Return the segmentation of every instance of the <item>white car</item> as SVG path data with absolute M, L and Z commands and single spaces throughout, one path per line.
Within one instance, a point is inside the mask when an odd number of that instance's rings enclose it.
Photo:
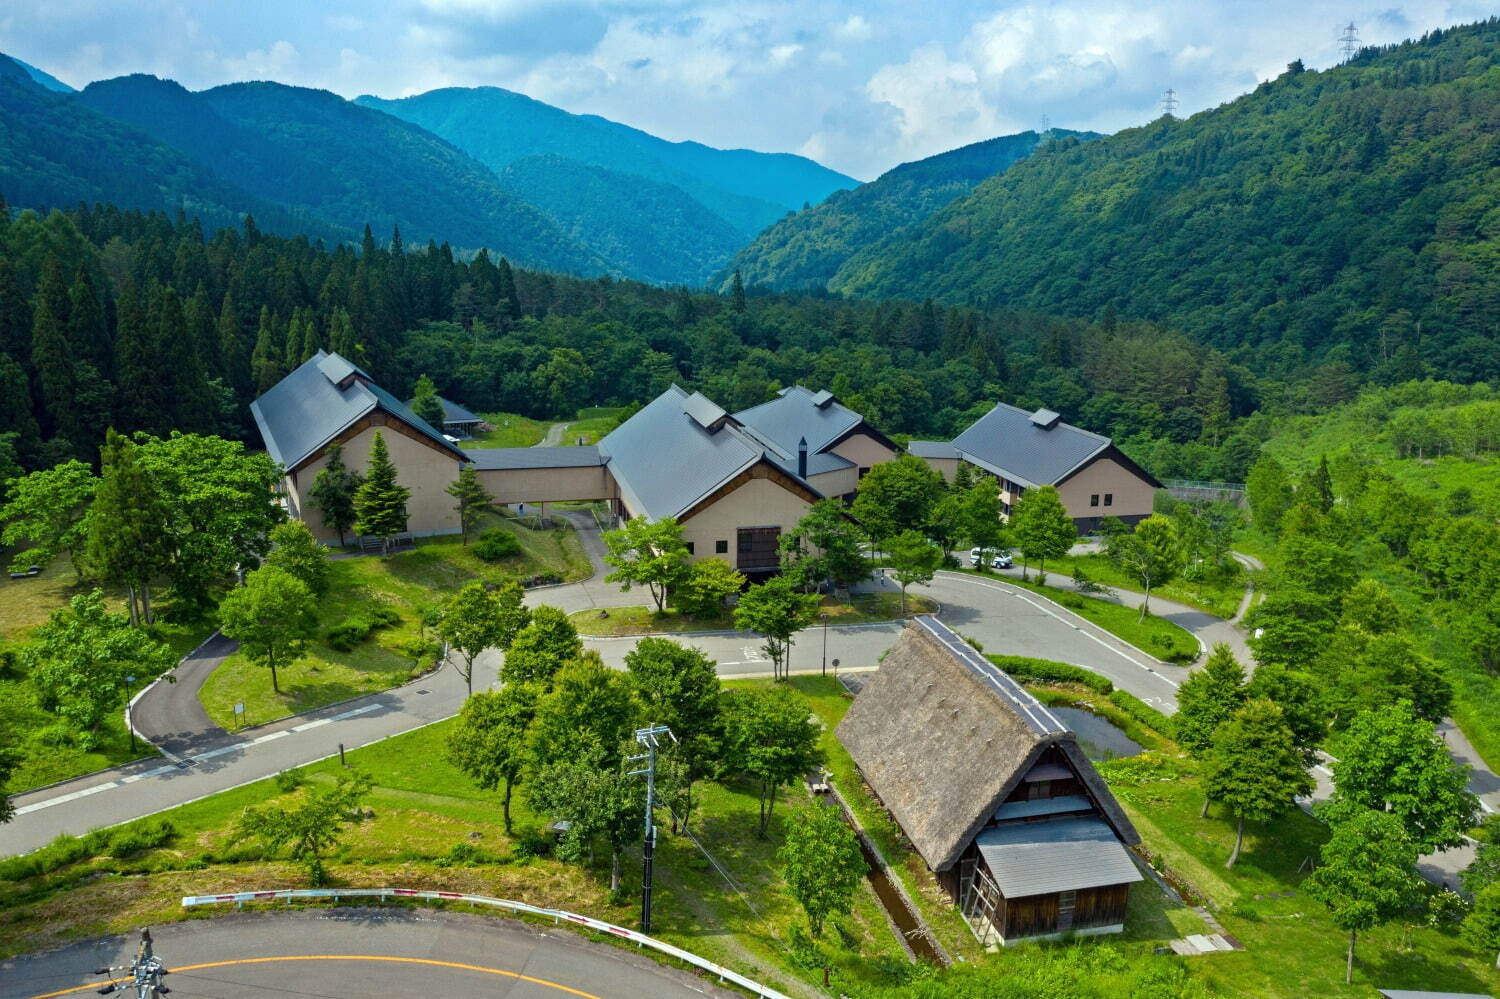
M 1008 569 L 1014 566 L 1011 555 L 1006 552 L 999 552 L 993 558 L 990 565 L 995 569 Z M 972 548 L 970 554 L 971 566 L 976 568 L 980 567 L 984 550 L 979 548 Z

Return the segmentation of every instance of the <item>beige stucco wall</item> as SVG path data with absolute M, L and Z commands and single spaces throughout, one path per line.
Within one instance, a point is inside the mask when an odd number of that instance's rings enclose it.
M 1058 486 L 1059 495 L 1070 516 L 1076 519 L 1111 517 L 1138 518 L 1151 515 L 1155 490 L 1150 484 L 1112 458 L 1102 457 L 1096 459 Z M 1090 497 L 1096 494 L 1100 496 L 1100 506 L 1090 507 Z M 1112 494 L 1112 504 L 1106 508 L 1103 504 L 1105 494 Z
M 682 523 L 684 541 L 693 543 L 694 560 L 718 556 L 735 566 L 737 529 L 743 527 L 779 527 L 782 534 L 789 533 L 808 512 L 810 503 L 768 478 L 755 478 L 711 504 L 698 510 Z M 727 553 L 715 555 L 715 541 L 727 541 Z
M 600 500 L 614 498 L 618 492 L 604 465 L 578 468 L 547 468 L 492 470 L 477 470 L 479 480 L 498 503 L 505 504 Z
M 940 458 L 924 457 L 923 460 L 928 466 L 942 474 L 946 482 L 952 483 L 956 475 L 960 462 L 958 458 Z
M 344 444 L 342 455 L 346 466 L 363 474 L 368 468 L 370 448 L 377 428 L 382 433 L 400 484 L 412 491 L 408 503 L 408 530 L 417 536 L 458 533 L 460 525 L 453 498 L 444 491 L 458 477 L 459 461 L 390 427 L 367 427 Z M 323 525 L 321 511 L 306 496 L 317 474 L 327 464 L 326 455 L 321 454 L 285 479 L 290 515 L 301 518 L 320 541 L 337 543 L 337 533 Z
M 807 477 L 807 482 L 826 497 L 837 498 L 858 488 L 858 469 L 854 466 Z
M 828 450 L 852 462 L 858 467 L 872 467 L 877 464 L 894 459 L 899 454 L 867 434 L 860 432 L 852 435 Z

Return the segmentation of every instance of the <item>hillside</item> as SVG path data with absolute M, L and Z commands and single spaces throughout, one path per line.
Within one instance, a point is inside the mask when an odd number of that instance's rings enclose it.
M 729 224 L 677 187 L 548 154 L 527 157 L 513 162 L 498 173 L 501 183 L 512 190 L 524 192 L 529 202 L 546 212 L 571 238 L 587 244 L 617 272 L 652 283 L 703 285 L 743 241 L 743 237 Z
M 987 140 L 898 166 L 873 181 L 850 190 L 836 191 L 822 202 L 775 222 L 737 255 L 724 274 L 739 270 L 744 281 L 781 290 L 825 287 L 851 255 L 903 227 L 922 220 L 1032 152 L 1046 140 L 1075 136 L 1094 138 L 1097 134 L 1055 129 L 1043 135 L 1031 131 Z
M 237 225 L 243 212 L 250 211 L 266 226 L 277 230 L 343 238 L 355 233 L 333 232 L 325 223 L 272 205 L 212 172 L 207 166 L 136 129 L 96 113 L 72 96 L 44 88 L 17 62 L 0 55 L 0 194 L 14 207 L 67 208 L 83 202 L 111 202 L 127 208 L 196 214 L 208 226 Z
M 90 84 L 74 100 L 105 115 L 151 134 L 240 188 L 275 200 L 353 234 L 367 224 L 383 236 L 399 225 L 407 242 L 446 241 L 460 248 L 488 247 L 517 261 L 562 271 L 593 273 L 609 271 L 608 265 L 582 242 L 564 233 L 547 215 L 505 187 L 479 162 L 422 129 L 348 102 L 328 92 L 262 82 L 228 85 L 193 94 L 174 82 L 136 74 Z
M 1493 252 L 1500 192 L 1500 20 L 1489 20 L 1383 50 L 1367 49 L 1346 65 L 1323 72 L 1302 71 L 1300 64 L 1227 105 L 1180 120 L 1167 118 L 1093 142 L 1053 142 L 911 229 L 874 243 L 847 260 L 829 286 L 850 295 L 923 297 L 1094 316 L 1111 304 L 1122 315 L 1164 320 L 1224 349 L 1247 344 L 1282 372 L 1321 359 L 1358 369 L 1426 362 L 1481 378 L 1496 373 L 1489 339 L 1500 320 L 1500 258 Z
M 16 59 L 12 60 L 23 69 L 31 79 L 45 89 L 60 93 L 71 93 L 75 92 L 74 88 L 65 83 L 48 73 L 28 63 Z
M 462 148 L 498 172 L 517 160 L 540 154 L 553 154 L 680 188 L 749 238 L 790 209 L 821 200 L 832 191 L 854 186 L 856 181 L 801 156 L 740 150 L 722 150 L 691 142 L 670 142 L 639 130 L 593 115 L 577 115 L 499 87 L 441 89 L 393 101 L 364 95 L 354 102 L 412 122 Z

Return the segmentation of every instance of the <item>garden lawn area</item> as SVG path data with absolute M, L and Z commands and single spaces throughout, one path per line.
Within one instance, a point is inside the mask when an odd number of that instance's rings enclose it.
M 461 443 L 463 448 L 509 448 L 534 446 L 542 440 L 550 424 L 545 421 L 539 421 L 515 414 L 503 413 L 489 413 L 480 415 L 493 429 Z
M 462 586 L 475 581 L 495 583 L 548 572 L 569 580 L 585 577 L 591 569 L 575 532 L 565 524 L 546 531 L 533 531 L 518 522 L 490 514 L 481 529 L 498 527 L 518 537 L 523 553 L 492 564 L 483 562 L 456 537 L 420 539 L 415 549 L 385 557 L 356 557 L 330 560 L 330 590 L 318 603 L 317 636 L 300 659 L 277 668 L 282 693 L 273 692 L 269 670 L 238 653 L 229 657 L 207 680 L 199 695 L 210 718 L 225 728 L 235 728 L 234 704 L 245 704 L 244 725 L 257 725 L 338 701 L 399 686 L 423 669 L 403 652 L 403 646 L 418 636 L 421 609 L 440 604 Z M 329 630 L 352 617 L 365 616 L 384 606 L 400 615 L 399 624 L 375 629 L 350 651 L 338 651 L 323 640 Z
M 10 735 L 21 755 L 20 763 L 0 793 L 16 793 L 99 770 L 157 753 L 146 743 L 132 744 L 123 722 L 123 703 L 104 718 L 93 749 L 81 749 L 72 737 L 72 729 L 56 715 L 39 707 L 18 659 L 7 658 L 26 644 L 34 630 L 76 595 L 88 592 L 92 587 L 80 582 L 67 559 L 60 556 L 38 576 L 23 580 L 0 579 L 0 657 L 0 704 L 0 730 Z M 201 642 L 210 631 L 209 626 L 160 621 L 151 630 L 180 657 Z M 108 603 L 112 611 L 124 612 L 124 599 L 111 594 Z M 137 690 L 154 677 L 138 677 Z
M 1247 577 L 1235 562 L 1237 571 L 1232 576 L 1198 581 L 1179 579 L 1153 589 L 1151 595 L 1190 606 L 1226 619 L 1232 619 L 1243 596 Z M 1061 559 L 1048 561 L 1048 575 L 1072 576 L 1076 568 L 1082 568 L 1089 579 L 1114 589 L 1127 590 L 1138 593 L 1143 589 L 1141 585 L 1102 554 L 1067 555 Z
M 1030 590 L 1061 605 L 1150 655 L 1160 659 L 1183 664 L 1193 663 L 1200 654 L 1198 639 L 1178 625 L 1153 614 L 1141 619 L 1139 610 L 1105 599 L 1081 595 L 1072 591 L 1022 581 L 1016 577 L 979 573 L 970 569 L 957 570 Z
M 625 411 L 625 407 L 590 407 L 578 411 L 577 419 L 568 425 L 563 434 L 563 445 L 574 445 L 581 436 L 585 445 L 592 445 L 614 428 L 620 414 Z
M 735 630 L 732 611 L 706 618 L 683 614 L 670 607 L 659 614 L 651 607 L 637 605 L 579 611 L 570 615 L 570 620 L 581 635 L 604 637 L 656 633 L 664 634 L 697 631 Z M 833 626 L 887 621 L 901 617 L 899 593 L 879 592 L 855 595 L 851 600 L 839 600 L 828 595 L 819 604 Z M 914 594 L 907 594 L 907 615 L 930 613 L 937 609 L 936 601 Z

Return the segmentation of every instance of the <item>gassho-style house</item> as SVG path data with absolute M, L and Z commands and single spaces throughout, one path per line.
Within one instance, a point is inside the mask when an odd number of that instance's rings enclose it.
M 836 730 L 860 772 L 984 944 L 1008 944 L 1023 940 L 1122 932 L 1131 884 L 1144 879 L 1128 848 L 1139 843 L 1138 834 L 1067 727 L 1055 715 L 935 617 L 913 618 L 864 685 Z
M 358 367 L 337 354 L 320 351 L 251 403 L 251 410 L 268 452 L 284 469 L 280 492 L 290 516 L 303 520 L 324 544 L 337 540 L 308 494 L 333 445 L 341 445 L 344 464 L 363 474 L 375 432 L 382 433 L 401 484 L 410 490 L 407 531 L 414 537 L 459 533 L 459 519 L 446 489 L 469 464 L 497 503 L 547 512 L 551 503 L 603 502 L 615 519 L 676 517 L 693 558 L 719 557 L 753 578 L 778 571 L 778 543 L 821 498 L 852 500 L 865 473 L 903 454 L 900 447 L 829 393 L 792 385 L 767 402 L 731 415 L 703 394 L 671 386 L 594 445 L 517 448 L 460 448 L 455 440 L 483 426 L 481 417 L 444 398 L 444 428 L 433 427 Z M 1103 438 L 1060 422 L 1054 413 L 1032 414 L 1001 404 L 950 443 L 912 442 L 910 450 L 951 479 L 961 461 L 1001 479 L 1003 514 L 1026 487 L 1055 483 L 1080 529 L 1092 529 L 1105 514 L 1133 522 L 1150 513 L 1155 481 Z

